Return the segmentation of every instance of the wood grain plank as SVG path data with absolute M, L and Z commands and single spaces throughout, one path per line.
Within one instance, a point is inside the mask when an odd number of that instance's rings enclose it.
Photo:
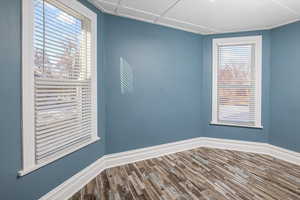
M 277 159 L 271 157 L 266 155 L 208 148 L 199 148 L 191 150 L 177 153 L 108 169 L 107 169 L 70 198 L 70 200 L 300 200 L 300 166 Z

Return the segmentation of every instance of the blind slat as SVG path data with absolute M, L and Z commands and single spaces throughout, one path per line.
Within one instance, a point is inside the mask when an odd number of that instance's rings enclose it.
M 46 132 L 42 133 L 39 133 L 41 134 L 36 136 L 41 138 L 46 137 L 49 135 L 55 135 L 56 133 L 51 131 L 61 130 L 68 127 L 78 124 L 78 119 L 79 118 L 76 117 L 72 118 L 67 121 L 60 121 L 60 123 L 53 124 L 41 126 L 40 126 L 35 129 L 39 131 L 46 130 Z M 84 115 L 86 116 L 80 116 L 83 117 L 79 120 L 81 120 L 81 123 L 89 122 L 91 118 L 91 115 Z M 48 130 L 48 132 L 50 132 L 47 136 L 46 134 Z
M 45 161 L 62 153 L 68 149 L 74 148 L 87 142 L 92 138 L 91 125 L 92 113 L 91 96 L 90 59 L 90 38 L 86 36 L 89 35 L 91 23 L 87 18 L 66 6 L 55 0 L 35 0 L 34 21 L 34 41 L 35 53 L 34 57 L 35 71 L 34 92 L 35 90 L 35 147 L 36 163 L 40 163 Z
M 79 130 L 81 131 L 77 133 L 80 134 L 82 132 L 83 128 L 87 128 L 86 127 L 90 128 L 90 123 L 86 123 L 84 124 L 75 126 L 70 129 L 70 128 L 65 130 L 59 134 L 56 134 L 50 135 L 47 137 L 36 137 L 39 139 L 37 145 L 38 148 L 45 147 L 49 144 L 55 143 L 62 139 L 69 137 L 69 139 L 73 137 L 74 136 L 71 136 L 75 134 L 71 134 L 77 131 L 75 130 Z
M 88 142 L 88 139 L 91 139 L 91 136 L 89 135 L 83 135 L 82 137 L 76 138 L 67 142 L 66 142 L 62 145 L 57 145 L 55 149 L 50 150 L 47 152 L 40 153 L 36 155 L 37 159 L 37 162 L 40 163 L 42 159 L 44 160 L 49 159 L 52 157 L 58 156 L 60 153 L 60 152 L 65 150 L 66 149 L 71 149 Z
M 241 123 L 251 125 L 255 124 L 255 102 L 256 98 L 255 93 L 256 88 L 255 87 L 256 81 L 255 74 L 254 55 L 255 47 L 251 44 L 245 45 L 218 45 L 218 64 L 217 91 L 218 105 L 217 110 L 218 120 L 222 122 L 236 123 L 237 124 Z
M 48 152 L 52 151 L 69 143 L 85 136 L 91 135 L 88 133 L 90 132 L 90 128 L 82 128 L 84 129 L 79 129 L 76 131 L 71 131 L 74 132 L 74 135 L 70 135 L 70 136 L 71 137 L 67 138 L 60 139 L 49 144 L 44 146 L 40 146 L 40 144 L 37 145 L 37 154 L 38 156 Z

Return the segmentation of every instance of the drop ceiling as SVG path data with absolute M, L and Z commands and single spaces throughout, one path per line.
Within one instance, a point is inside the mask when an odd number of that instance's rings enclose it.
M 98 8 L 104 12 L 116 15 L 171 27 L 200 34 L 210 34 L 256 30 L 270 29 L 273 28 L 300 20 L 300 0 L 88 0 Z

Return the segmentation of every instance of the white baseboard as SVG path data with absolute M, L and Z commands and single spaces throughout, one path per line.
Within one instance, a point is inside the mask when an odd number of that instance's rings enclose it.
M 157 157 L 178 152 L 192 149 L 197 148 L 203 146 L 201 138 L 193 138 L 195 139 L 190 139 L 177 142 L 170 143 L 143 148 L 124 152 L 118 153 L 109 154 L 104 156 L 105 158 L 107 168 L 109 168 L 139 161 Z
M 293 151 L 289 150 L 279 147 L 269 144 L 267 144 L 268 148 L 268 152 L 267 154 L 275 158 L 283 160 L 297 165 L 300 165 L 300 153 L 298 152 Z
M 122 165 L 139 161 L 161 156 L 174 153 L 201 147 L 207 147 L 247 152 L 265 154 L 295 164 L 300 165 L 300 153 L 284 149 L 267 143 L 251 142 L 235 140 L 221 139 L 201 137 L 198 138 L 190 139 L 177 142 L 164 144 L 150 147 L 144 148 L 106 155 L 101 158 L 60 185 L 45 195 L 39 200 L 59 200 L 68 199 L 90 181 L 103 171 L 104 169 Z
M 300 153 L 298 152 L 292 151 L 266 143 L 256 142 L 252 142 L 236 140 L 223 139 L 209 138 L 202 137 L 201 139 L 204 144 L 203 147 L 207 147 L 223 149 L 240 151 L 245 152 L 264 154 L 269 155 L 275 158 L 279 159 L 298 165 L 300 165 Z
M 105 161 L 103 157 L 102 157 L 87 167 L 70 178 L 55 188 L 45 195 L 40 198 L 40 200 L 62 200 L 70 198 L 71 196 L 77 192 L 84 186 L 88 183 L 105 169 Z

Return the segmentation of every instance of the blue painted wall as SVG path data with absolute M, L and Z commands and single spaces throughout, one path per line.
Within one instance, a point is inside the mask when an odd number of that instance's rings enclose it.
M 296 23 L 290 24 L 279 28 L 273 29 L 271 33 L 272 39 L 272 59 L 271 82 L 271 122 L 272 126 L 270 132 L 270 143 L 276 145 L 300 152 L 300 108 L 299 104 L 300 100 L 300 28 L 300 22 Z
M 49 191 L 99 158 L 104 154 L 105 148 L 104 143 L 105 139 L 104 134 L 104 100 L 103 83 L 102 67 L 102 40 L 100 36 L 98 42 L 99 49 L 98 54 L 99 61 L 98 65 L 99 75 L 99 112 L 103 116 L 99 116 L 100 134 L 102 140 L 83 149 L 67 156 L 32 173 L 20 178 L 17 177 L 17 173 L 21 168 L 21 50 L 21 0 L 7 0 L 5 1 L 0 1 L 0 57 L 0 90 L 1 94 L 0 101 L 0 156 L 1 160 L 0 167 L 0 189 L 1 199 L 14 200 L 35 200 Z M 90 5 L 84 3 L 90 8 L 98 13 L 98 31 L 101 36 L 102 28 L 102 14 Z
M 264 142 L 268 142 L 268 134 L 270 126 L 269 118 L 270 108 L 270 69 L 271 65 L 270 61 L 271 51 L 271 44 L 270 31 L 256 31 L 254 32 L 248 32 L 228 34 L 222 34 L 205 36 L 203 39 L 203 70 L 202 99 L 201 97 L 202 103 L 202 131 L 206 137 L 219 138 L 242 140 L 251 141 Z M 211 119 L 212 87 L 212 40 L 215 38 L 225 37 L 248 36 L 253 36 L 255 35 L 262 35 L 263 39 L 262 66 L 262 119 L 263 129 L 244 128 L 224 126 L 209 125 Z
M 101 141 L 69 155 L 24 177 L 18 178 L 17 171 L 21 169 L 21 26 L 21 0 L 0 1 L 0 89 L 1 93 L 0 104 L 0 156 L 1 160 L 0 169 L 0 193 L 2 199 L 36 199 L 43 195 L 105 154 L 145 147 L 202 136 L 253 141 L 267 142 L 293 150 L 300 151 L 300 140 L 298 119 L 300 96 L 297 92 L 300 84 L 299 74 L 300 30 L 300 23 L 296 23 L 269 31 L 259 31 L 242 33 L 202 36 L 173 29 L 119 17 L 103 14 L 84 0 L 80 0 L 88 7 L 98 13 L 98 54 L 99 122 Z M 211 119 L 211 82 L 212 39 L 218 37 L 248 36 L 263 34 L 263 90 L 262 113 L 263 129 L 255 129 L 208 125 Z
M 156 25 L 109 15 L 105 15 L 105 65 L 107 108 L 107 122 L 106 153 L 122 152 L 127 150 L 151 146 L 201 136 L 201 106 L 202 62 L 202 36 Z M 120 86 L 120 60 L 127 65 L 126 69 L 130 75 L 129 76 L 128 84 L 132 84 L 132 90 L 122 93 Z

